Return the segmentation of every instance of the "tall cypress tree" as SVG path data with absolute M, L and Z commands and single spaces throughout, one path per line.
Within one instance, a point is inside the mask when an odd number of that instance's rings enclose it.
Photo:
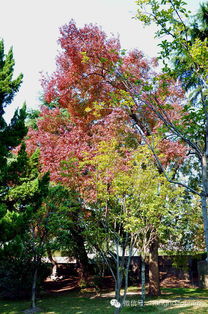
M 0 294 L 9 297 L 17 297 L 31 290 L 32 281 L 36 286 L 37 268 L 40 263 L 40 256 L 37 265 L 36 258 L 37 252 L 40 245 L 35 243 L 32 225 L 33 219 L 41 206 L 44 198 L 48 193 L 49 178 L 48 174 L 43 175 L 39 173 L 39 154 L 37 150 L 32 156 L 27 156 L 26 147 L 22 141 L 27 133 L 27 129 L 25 125 L 26 111 L 26 107 L 16 111 L 10 123 L 6 123 L 4 118 L 5 108 L 10 105 L 22 82 L 23 76 L 21 73 L 17 78 L 13 79 L 14 67 L 15 63 L 12 49 L 5 55 L 3 39 L 0 42 Z M 22 144 L 17 155 L 13 154 L 13 149 Z M 36 277 L 34 278 L 34 271 Z M 35 294 L 33 293 L 33 299 Z
M 5 112 L 5 107 L 9 105 L 12 101 L 15 95 L 19 89 L 23 79 L 23 75 L 21 74 L 15 79 L 13 81 L 13 76 L 15 61 L 14 62 L 12 47 L 6 55 L 4 49 L 4 44 L 2 39 L 0 42 L 0 150 L 0 157 L 6 156 L 11 147 L 16 147 L 20 142 L 23 137 L 27 131 L 24 124 L 25 114 L 25 108 L 19 111 L 16 111 L 12 120 L 8 126 L 4 119 L 3 115 Z
M 4 43 L 2 39 L 0 42 L 0 224 L 2 219 L 5 215 L 8 209 L 6 204 L 4 200 L 10 188 L 8 180 L 8 174 L 11 173 L 11 165 L 10 158 L 12 155 L 11 151 L 20 144 L 23 138 L 27 134 L 27 129 L 25 125 L 26 109 L 24 105 L 22 109 L 16 111 L 14 115 L 9 124 L 7 124 L 3 116 L 5 112 L 5 108 L 11 103 L 15 95 L 18 91 L 23 79 L 23 75 L 21 74 L 15 79 L 13 79 L 13 75 L 15 62 L 13 56 L 13 52 L 11 48 L 7 54 L 5 54 L 4 49 Z

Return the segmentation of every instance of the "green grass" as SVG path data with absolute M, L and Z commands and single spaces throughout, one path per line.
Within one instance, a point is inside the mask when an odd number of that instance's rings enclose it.
M 129 306 L 124 306 L 122 313 L 161 313 L 173 314 L 194 313 L 199 314 L 208 313 L 208 290 L 181 288 L 167 288 L 162 290 L 162 296 L 159 298 L 146 298 L 146 305 L 143 309 L 139 306 L 133 306 L 135 303 L 138 304 L 140 299 L 138 294 L 129 296 L 127 300 L 130 302 Z M 37 301 L 37 306 L 43 310 L 39 313 L 46 314 L 113 314 L 114 310 L 110 303 L 111 298 L 97 297 L 93 296 L 93 294 L 89 294 L 89 295 L 76 292 L 71 292 L 67 294 L 58 296 L 44 297 Z M 10 301 L 0 300 L 0 314 L 18 314 L 30 307 L 30 301 Z M 135 289 L 132 289 L 133 292 Z

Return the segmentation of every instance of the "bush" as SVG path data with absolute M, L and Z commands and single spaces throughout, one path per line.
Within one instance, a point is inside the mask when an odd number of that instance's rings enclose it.
M 33 277 L 33 272 L 34 266 L 32 262 L 28 260 L 18 259 L 12 259 L 8 260 L 0 260 L 0 296 L 4 298 L 10 299 L 29 298 L 31 297 L 31 293 Z M 37 291 L 39 290 L 40 286 L 45 278 L 50 274 L 50 269 L 48 265 L 42 264 L 39 268 L 38 274 Z
M 31 296 L 32 283 L 33 281 L 34 267 L 32 250 L 28 246 L 26 241 L 23 242 L 20 237 L 16 237 L 16 238 L 10 241 L 6 244 L 0 249 L 0 296 L 6 298 L 12 299 L 23 298 L 27 298 Z M 44 264 L 39 267 L 38 274 L 37 291 L 43 281 L 50 273 L 50 268 Z

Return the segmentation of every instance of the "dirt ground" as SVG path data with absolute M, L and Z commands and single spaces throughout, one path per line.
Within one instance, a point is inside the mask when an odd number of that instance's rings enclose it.
M 78 289 L 79 287 L 78 282 L 79 284 L 79 279 L 80 278 L 71 276 L 71 277 L 64 278 L 59 280 L 52 280 L 48 278 L 44 283 L 43 287 L 44 291 L 48 294 L 60 294 L 72 291 Z M 191 281 L 183 279 L 179 279 L 173 275 L 162 280 L 160 284 L 162 288 L 191 288 L 195 287 L 189 282 Z M 108 290 L 114 290 L 114 284 L 112 278 L 113 277 L 107 276 L 102 278 L 102 283 L 101 292 L 104 292 L 103 293 Z M 88 289 L 89 290 L 91 289 L 93 293 L 97 290 L 93 287 Z M 138 287 L 140 287 L 139 284 Z

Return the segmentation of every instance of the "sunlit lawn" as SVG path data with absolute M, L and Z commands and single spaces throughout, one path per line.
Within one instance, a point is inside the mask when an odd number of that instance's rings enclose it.
M 162 296 L 159 298 L 147 298 L 146 305 L 143 309 L 139 305 L 139 298 L 138 294 L 129 296 L 127 300 L 129 303 L 127 307 L 126 305 L 121 313 L 158 313 L 165 312 L 169 314 L 197 313 L 199 314 L 208 313 L 208 290 L 181 288 L 180 289 L 174 288 L 162 289 Z M 91 294 L 88 295 L 76 292 L 71 292 L 66 295 L 44 297 L 37 302 L 37 306 L 42 309 L 40 313 L 55 314 L 53 313 L 72 314 L 108 314 L 113 313 L 113 308 L 110 304 L 111 298 L 101 297 L 96 297 Z M 13 314 L 20 313 L 29 308 L 31 302 L 25 301 L 6 301 L 0 300 L 0 314 Z M 135 288 L 130 289 L 134 292 Z M 136 302 L 137 306 L 133 306 Z

